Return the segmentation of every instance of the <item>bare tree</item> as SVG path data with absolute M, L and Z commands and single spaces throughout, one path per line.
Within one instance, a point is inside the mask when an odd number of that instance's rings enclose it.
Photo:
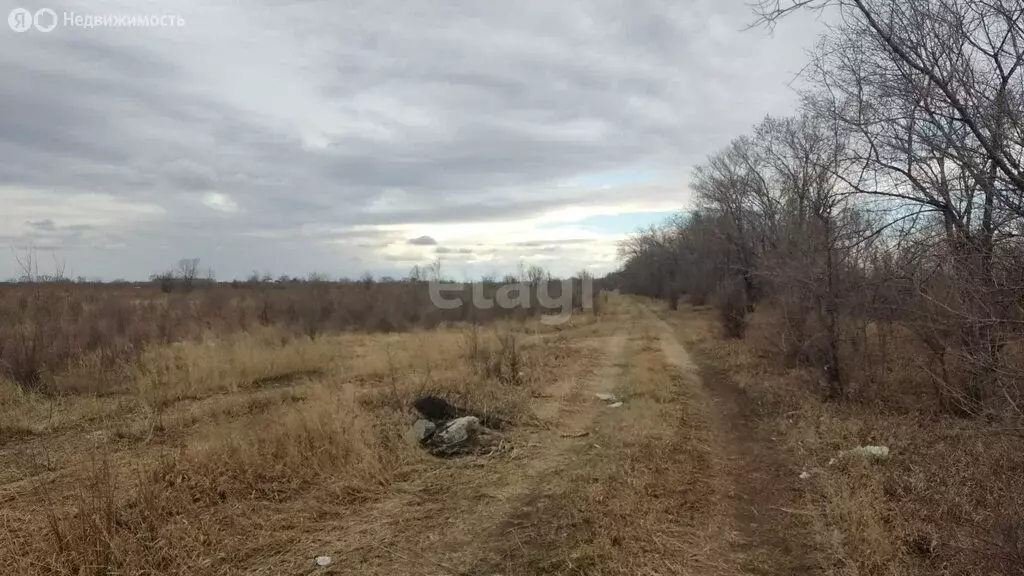
M 548 272 L 543 267 L 536 265 L 531 265 L 526 271 L 526 280 L 531 284 L 535 285 L 539 284 L 550 276 Z
M 430 280 L 434 282 L 443 282 L 442 272 L 443 264 L 441 257 L 437 257 L 430 265 L 427 270 L 428 275 Z
M 51 252 L 53 263 L 53 270 L 51 274 L 40 273 L 38 249 L 34 244 L 22 249 L 21 253 L 15 252 L 14 257 L 21 272 L 18 281 L 27 283 L 44 282 L 67 282 L 66 267 L 66 260 L 58 256 L 56 252 Z
M 180 281 L 187 292 L 193 289 L 200 270 L 200 258 L 186 258 L 180 260 L 174 268 L 174 274 Z
M 824 39 L 807 73 L 815 89 L 808 104 L 839 122 L 853 139 L 850 160 L 859 169 L 846 172 L 847 185 L 869 200 L 888 226 L 912 221 L 912 227 L 902 227 L 915 254 L 898 273 L 917 295 L 906 309 L 915 310 L 913 326 L 944 367 L 950 354 L 967 370 L 961 386 L 952 386 L 950 374 L 935 374 L 938 389 L 952 393 L 952 402 L 967 412 L 977 412 L 988 396 L 1003 386 L 1002 347 L 1020 331 L 1013 318 L 1017 313 L 1019 266 L 1009 255 L 1017 253 L 1024 209 L 1024 168 L 1020 159 L 1024 150 L 1024 27 L 1024 7 L 1018 1 L 942 0 L 909 3 L 892 0 L 834 0 L 823 2 L 761 2 L 759 9 L 760 22 L 770 24 L 799 9 L 834 9 L 841 21 Z
M 758 7 L 759 23 L 770 25 L 798 10 L 831 11 L 836 16 L 804 72 L 801 109 L 792 118 L 768 118 L 695 169 L 692 181 L 699 210 L 632 236 L 619 247 L 624 264 L 616 280 L 625 289 L 666 299 L 673 305 L 681 292 L 700 302 L 702 290 L 714 289 L 727 333 L 742 336 L 745 311 L 766 298 L 778 312 L 782 346 L 791 360 L 817 368 L 833 398 L 848 395 L 849 372 L 861 371 L 861 379 L 883 380 L 885 370 L 872 371 L 867 355 L 869 323 L 884 360 L 886 337 L 895 323 L 911 328 L 933 356 L 920 367 L 932 376 L 940 406 L 975 415 L 1002 397 L 1012 406 L 1020 403 L 1022 374 L 1003 355 L 1008 342 L 1024 340 L 1024 239 L 1024 26 L 1024 4 L 1007 0 L 936 0 L 925 2 L 886 0 L 762 1 Z

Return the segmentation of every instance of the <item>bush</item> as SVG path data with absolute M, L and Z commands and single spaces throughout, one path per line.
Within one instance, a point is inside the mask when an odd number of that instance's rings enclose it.
M 720 301 L 718 305 L 724 334 L 727 338 L 740 339 L 744 336 L 747 326 L 747 303 L 745 295 L 742 289 L 734 285 L 726 285 L 719 297 Z
M 510 309 L 499 306 L 481 308 L 473 307 L 470 285 L 446 294 L 446 298 L 460 297 L 465 305 L 445 310 L 432 304 L 426 283 L 385 282 L 341 283 L 269 283 L 197 284 L 191 292 L 180 289 L 173 279 L 141 285 L 30 283 L 0 285 L 0 379 L 9 379 L 24 388 L 56 393 L 71 391 L 55 389 L 70 384 L 74 390 L 100 390 L 114 368 L 129 366 L 151 345 L 199 339 L 206 334 L 221 335 L 247 331 L 258 325 L 278 327 L 291 334 L 312 338 L 341 331 L 402 331 L 413 327 L 432 328 L 444 323 L 463 322 L 481 325 L 502 318 L 519 318 L 561 311 L 534 306 Z M 61 375 L 83 362 L 96 366 L 94 382 L 85 382 L 78 373 L 73 384 Z M 573 284 L 575 309 L 585 304 L 579 281 Z M 558 300 L 562 285 L 552 280 L 550 295 Z M 531 286 L 530 303 L 537 303 L 536 286 Z M 485 287 L 491 299 L 498 287 L 492 285 Z

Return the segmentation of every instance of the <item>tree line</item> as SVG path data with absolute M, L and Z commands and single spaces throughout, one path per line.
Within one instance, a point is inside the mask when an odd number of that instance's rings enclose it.
M 710 157 L 693 171 L 694 209 L 632 236 L 619 248 L 624 264 L 616 279 L 622 289 L 676 302 L 685 295 L 695 304 L 712 302 L 719 307 L 726 335 L 743 338 L 750 312 L 763 305 L 772 314 L 786 360 L 817 369 L 829 397 L 850 397 L 854 381 L 871 380 L 877 386 L 896 386 L 889 354 L 895 341 L 907 341 L 920 352 L 917 370 L 926 375 L 939 407 L 969 416 L 1017 408 L 1024 369 L 1018 357 L 1024 326 L 1024 244 L 1021 240 L 1024 210 L 1024 2 L 1004 0 L 836 0 L 784 2 L 772 0 L 757 5 L 758 24 L 770 26 L 798 10 L 823 10 L 831 24 L 816 45 L 801 76 L 800 105 L 791 117 L 768 117 Z

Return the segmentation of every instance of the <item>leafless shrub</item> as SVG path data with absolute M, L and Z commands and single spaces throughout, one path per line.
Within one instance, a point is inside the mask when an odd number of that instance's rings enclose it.
M 743 290 L 737 287 L 735 282 L 725 285 L 721 291 L 718 305 L 720 312 L 723 331 L 726 337 L 738 339 L 744 336 L 747 326 L 746 320 L 747 304 Z
M 473 305 L 473 286 L 466 285 L 456 292 L 465 304 L 455 309 L 440 309 L 431 302 L 427 283 L 397 282 L 352 283 L 317 281 L 264 282 L 261 278 L 244 284 L 220 284 L 194 281 L 190 292 L 175 288 L 168 292 L 161 284 L 118 285 L 33 282 L 0 285 L 0 377 L 15 381 L 25 388 L 56 393 L 75 391 L 97 392 L 114 386 L 122 369 L 131 366 L 140 353 L 154 344 L 199 339 L 205 334 L 226 334 L 245 331 L 257 325 L 281 327 L 292 334 L 313 338 L 342 331 L 401 331 L 416 327 L 429 328 L 458 321 L 482 325 L 503 318 L 525 318 L 543 314 L 557 314 L 564 311 L 538 306 L 537 292 L 546 286 L 527 284 L 529 307 L 510 308 L 500 306 L 480 307 Z M 574 310 L 579 310 L 593 299 L 576 280 L 571 293 Z M 551 298 L 562 304 L 562 282 L 548 279 L 546 287 Z M 484 286 L 484 295 L 493 301 L 498 285 Z M 84 362 L 95 368 L 86 371 L 70 369 Z M 511 379 L 518 372 L 511 370 L 505 375 Z M 84 374 L 91 374 L 95 381 L 86 381 Z M 509 348 L 514 363 L 514 346 Z

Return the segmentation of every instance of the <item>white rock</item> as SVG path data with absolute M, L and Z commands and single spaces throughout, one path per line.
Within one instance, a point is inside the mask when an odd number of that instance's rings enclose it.
M 332 560 L 330 556 L 318 556 L 314 559 L 317 565 L 323 567 L 327 566 L 331 564 Z
M 424 442 L 434 434 L 436 430 L 436 425 L 431 421 L 424 419 L 418 419 L 411 429 L 410 435 L 415 442 Z
M 811 475 L 809 472 L 805 471 L 803 471 L 799 476 L 800 479 L 807 479 L 811 477 Z
M 435 432 L 432 440 L 439 445 L 454 446 L 469 441 L 475 437 L 480 428 L 480 420 L 474 416 L 467 416 L 452 420 Z
M 617 401 L 616 397 L 612 394 L 604 393 L 596 393 L 595 396 L 600 400 L 607 402 L 615 402 Z
M 866 446 L 861 446 L 851 450 L 851 453 L 879 459 L 886 459 L 889 455 L 889 448 L 885 446 L 877 446 L 870 445 Z
M 609 408 L 617 408 L 622 406 L 624 404 L 620 401 L 613 403 L 608 405 Z

